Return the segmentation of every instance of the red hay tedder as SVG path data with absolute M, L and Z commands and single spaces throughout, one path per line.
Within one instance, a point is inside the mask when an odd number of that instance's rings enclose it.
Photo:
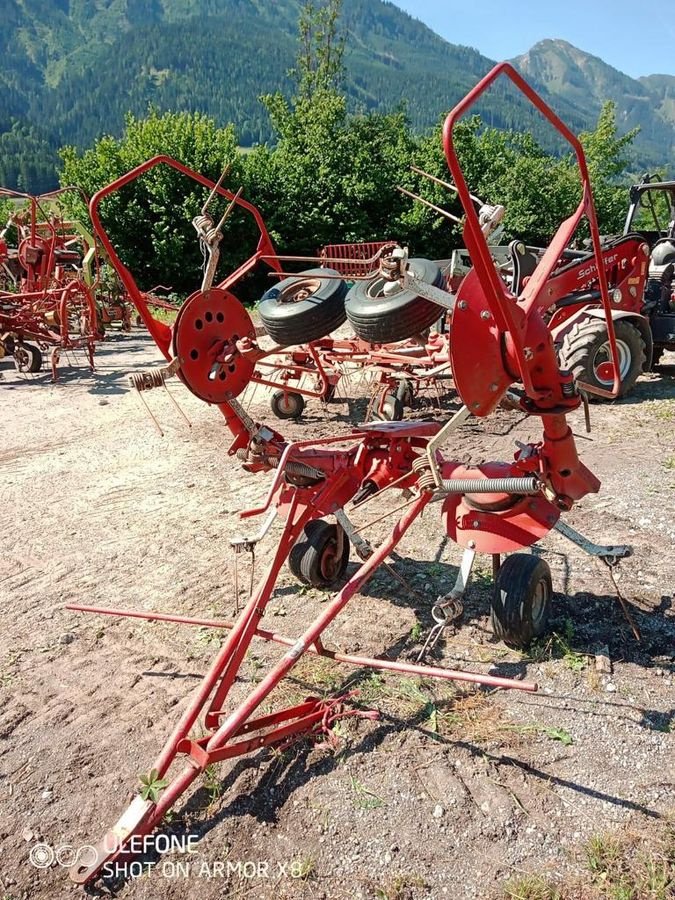
M 439 634 L 451 606 L 465 591 L 476 552 L 491 554 L 496 576 L 491 618 L 497 635 L 513 645 L 522 647 L 546 628 L 552 591 L 550 570 L 544 560 L 523 551 L 555 528 L 590 553 L 611 564 L 631 553 L 627 546 L 596 546 L 559 520 L 582 497 L 599 489 L 599 480 L 581 463 L 566 416 L 581 406 L 580 385 L 560 366 L 547 320 L 556 297 L 554 272 L 583 218 L 590 230 L 600 306 L 606 318 L 613 378 L 605 393 L 617 396 L 621 386 L 612 310 L 595 211 L 584 155 L 577 139 L 508 63 L 496 66 L 450 113 L 444 127 L 444 151 L 465 216 L 464 240 L 474 266 L 454 295 L 425 274 L 428 268 L 409 260 L 402 247 L 379 258 L 379 281 L 429 300 L 438 315 L 451 311 L 450 355 L 455 384 L 463 405 L 449 422 L 378 422 L 358 427 L 352 434 L 290 442 L 270 427 L 253 421 L 236 399 L 255 376 L 261 353 L 250 317 L 233 292 L 238 279 L 263 258 L 278 273 L 279 264 L 258 211 L 247 202 L 168 157 L 155 157 L 101 190 L 90 203 L 93 225 L 134 304 L 169 365 L 135 378 L 139 390 L 161 385 L 175 374 L 193 394 L 220 409 L 234 438 L 229 450 L 249 472 L 273 472 L 272 482 L 262 507 L 244 511 L 241 517 L 264 516 L 264 524 L 253 537 L 235 542 L 235 549 L 252 551 L 278 516 L 284 526 L 268 568 L 235 621 L 189 619 L 178 615 L 75 606 L 69 609 L 229 629 L 227 638 L 149 771 L 161 788 L 154 799 L 137 796 L 87 860 L 81 859 L 70 873 L 75 881 L 86 884 L 107 873 L 106 865 L 129 857 L 132 839 L 152 833 L 167 812 L 210 765 L 325 729 L 340 712 L 338 702 L 310 698 L 297 706 L 262 715 L 255 713 L 304 654 L 314 654 L 355 666 L 527 691 L 537 690 L 534 683 L 395 660 L 355 656 L 325 647 L 321 637 L 434 498 L 441 501 L 441 529 L 465 551 L 454 589 L 432 608 Z M 455 122 L 500 75 L 509 78 L 574 148 L 584 192 L 579 206 L 561 226 L 524 285 L 512 291 L 497 271 L 453 146 Z M 186 300 L 172 328 L 154 319 L 130 272 L 121 263 L 100 221 L 99 206 L 106 197 L 160 164 L 175 168 L 256 219 L 261 237 L 252 257 L 219 285 L 212 286 L 221 235 L 205 208 L 193 222 L 210 258 L 201 287 Z M 541 439 L 518 447 L 512 460 L 465 466 L 442 451 L 456 426 L 472 415 L 488 416 L 508 393 L 523 412 L 541 421 Z M 261 625 L 283 562 L 304 583 L 332 585 L 344 574 L 351 541 L 363 563 L 299 637 L 286 637 Z M 393 486 L 408 491 L 412 497 L 387 538 L 374 550 L 353 528 L 345 507 L 378 498 Z M 253 638 L 278 643 L 284 651 L 242 702 L 232 701 L 232 688 Z M 202 714 L 205 733 L 194 737 L 194 728 Z
M 28 195 L 0 188 L 0 196 L 25 203 L 25 208 L 14 213 L 0 235 L 0 268 L 3 277 L 0 292 L 0 356 L 12 354 L 18 371 L 35 373 L 41 369 L 44 351 L 52 347 L 50 359 L 53 381 L 57 381 L 57 369 L 61 352 L 84 349 L 93 372 L 95 343 L 101 338 L 93 289 L 83 276 L 83 262 L 86 256 L 95 256 L 95 248 L 87 243 L 86 233 L 74 223 L 65 221 L 56 214 L 50 212 L 49 204 L 74 188 L 66 188 L 41 196 Z M 6 238 L 11 227 L 17 231 L 16 247 L 9 247 Z

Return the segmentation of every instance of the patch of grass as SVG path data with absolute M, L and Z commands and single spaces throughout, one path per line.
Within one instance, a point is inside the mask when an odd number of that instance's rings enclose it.
M 317 867 L 316 862 L 312 856 L 305 857 L 293 860 L 290 868 L 293 878 L 305 882 L 316 877 L 317 873 Z
M 380 797 L 352 776 L 350 779 L 352 794 L 352 800 L 355 807 L 363 809 L 372 809 L 381 807 L 386 805 L 384 799 Z
M 541 663 L 550 661 L 554 659 L 562 659 L 564 663 L 572 672 L 579 673 L 587 667 L 588 656 L 573 649 L 572 644 L 574 637 L 574 628 L 571 620 L 567 619 L 563 625 L 562 633 L 554 632 L 544 640 L 533 642 L 525 653 L 523 658 L 528 661 Z
M 675 408 L 671 402 L 666 401 L 664 404 L 659 403 L 655 413 L 656 418 L 666 421 L 670 421 L 675 419 Z
M 179 310 L 169 310 L 153 307 L 151 310 L 153 318 L 168 325 L 173 325 L 176 319 Z
M 664 460 L 663 463 L 664 468 L 671 470 L 675 470 L 675 455 L 671 455 Z
M 562 895 L 555 886 L 545 876 L 536 874 L 529 874 L 511 877 L 503 886 L 505 897 L 514 900 L 562 900 Z
M 632 835 L 627 833 L 599 834 L 592 837 L 587 843 L 584 849 L 587 867 L 598 896 L 613 900 L 667 900 L 675 895 L 675 828 L 670 823 L 662 834 L 648 834 Z
M 427 885 L 423 878 L 417 875 L 409 875 L 398 875 L 384 885 L 375 887 L 374 894 L 377 900 L 403 900 L 410 896 L 411 889 L 416 888 L 426 888 Z

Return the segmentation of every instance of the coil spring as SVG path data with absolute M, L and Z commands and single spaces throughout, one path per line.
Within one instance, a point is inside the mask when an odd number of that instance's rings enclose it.
M 285 465 L 285 471 L 294 476 L 310 479 L 316 481 L 325 479 L 324 473 L 319 470 L 304 463 L 291 461 Z M 258 455 L 254 454 L 255 460 L 265 464 L 273 468 L 278 468 L 280 459 L 277 457 L 272 457 L 262 454 Z M 251 461 L 247 448 L 241 448 L 236 451 L 236 458 L 243 462 Z
M 435 490 L 437 486 L 426 455 L 422 455 L 413 460 L 412 467 L 418 476 L 417 484 L 420 490 L 425 491 Z
M 161 387 L 165 384 L 166 376 L 164 370 L 160 369 L 153 369 L 129 375 L 129 384 L 139 392 L 150 390 L 154 388 Z
M 442 482 L 442 491 L 449 493 L 471 494 L 488 493 L 527 494 L 535 494 L 541 490 L 542 484 L 536 476 L 527 477 L 513 477 L 478 479 L 447 479 Z
M 215 226 L 213 219 L 208 214 L 204 214 L 195 217 L 192 222 L 199 235 L 209 244 L 213 243 L 213 240 L 219 233 Z

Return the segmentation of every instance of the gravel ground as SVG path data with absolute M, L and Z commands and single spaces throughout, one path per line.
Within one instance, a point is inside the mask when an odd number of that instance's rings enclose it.
M 527 657 L 493 640 L 488 627 L 489 579 L 483 567 L 470 590 L 461 625 L 440 643 L 437 662 L 538 681 L 539 693 L 470 691 L 302 661 L 278 693 L 285 704 L 298 702 L 311 691 L 335 695 L 358 686 L 360 705 L 381 711 L 379 721 L 355 717 L 341 721 L 338 750 L 302 742 L 281 753 L 262 752 L 220 766 L 178 804 L 169 833 L 194 836 L 193 852 L 162 854 L 137 877 L 99 890 L 124 898 L 381 898 L 504 897 L 504 883 L 532 871 L 545 873 L 571 897 L 607 897 L 589 872 L 584 848 L 594 835 L 631 834 L 646 848 L 662 838 L 675 811 L 674 743 L 675 689 L 675 520 L 675 365 L 643 378 L 629 400 L 593 408 L 593 433 L 578 440 L 582 459 L 604 482 L 598 495 L 585 498 L 566 519 L 595 541 L 632 543 L 636 554 L 621 565 L 618 583 L 643 636 L 635 642 L 607 572 L 554 533 L 538 549 L 554 570 L 555 634 Z M 80 896 L 58 863 L 38 869 L 28 857 L 37 844 L 78 846 L 97 841 L 126 805 L 219 645 L 220 635 L 200 629 L 81 615 L 63 609 L 68 602 L 157 609 L 201 616 L 229 616 L 233 611 L 233 556 L 228 540 L 243 529 L 236 513 L 263 498 L 271 477 L 245 474 L 225 452 L 229 440 L 220 416 L 174 383 L 169 388 L 193 424 L 189 429 L 161 390 L 147 398 L 165 433 L 160 437 L 124 377 L 157 361 L 155 347 L 143 331 L 106 340 L 97 354 L 98 372 L 65 367 L 61 383 L 51 386 L 46 376 L 22 377 L 0 363 L 2 504 L 0 674 L 0 878 L 3 900 Z M 434 506 L 402 542 L 396 568 L 416 585 L 420 600 L 382 570 L 327 633 L 330 646 L 413 659 L 431 622 L 430 605 L 453 584 L 460 554 L 446 539 Z M 537 436 L 537 423 L 502 413 L 463 427 L 449 451 L 463 459 L 509 459 L 515 441 Z M 266 626 L 294 636 L 327 597 L 320 591 L 302 590 L 284 568 Z M 365 400 L 308 405 L 303 421 L 279 426 L 288 436 L 326 435 L 360 418 Z M 242 696 L 276 654 L 262 643 L 247 658 L 237 690 Z M 274 547 L 274 533 L 259 547 L 258 573 Z M 258 393 L 251 409 L 269 420 L 268 399 Z M 608 655 L 612 671 L 597 671 L 597 654 Z M 371 531 L 375 541 L 386 534 L 386 521 Z

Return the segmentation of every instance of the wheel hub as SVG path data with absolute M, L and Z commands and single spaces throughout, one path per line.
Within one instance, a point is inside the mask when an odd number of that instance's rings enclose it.
M 614 366 L 611 357 L 611 351 L 609 341 L 605 341 L 598 349 L 593 360 L 593 369 L 595 376 L 600 383 L 611 387 L 614 381 L 615 373 Z M 623 380 L 629 372 L 631 364 L 631 354 L 630 349 L 626 343 L 622 340 L 616 340 L 619 363 L 620 380 Z

